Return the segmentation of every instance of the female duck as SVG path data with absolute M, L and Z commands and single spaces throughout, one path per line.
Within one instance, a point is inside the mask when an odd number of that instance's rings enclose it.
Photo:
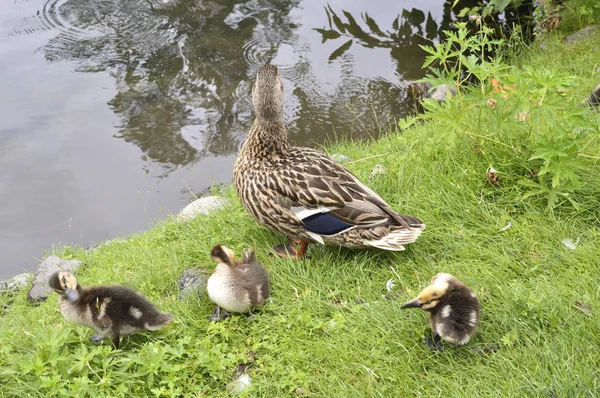
M 277 254 L 298 259 L 303 255 L 309 243 L 333 244 L 356 248 L 374 247 L 386 250 L 404 250 L 404 244 L 414 242 L 425 228 L 425 224 L 415 217 L 398 214 L 378 195 L 362 183 L 346 169 L 318 151 L 309 148 L 293 147 L 289 144 L 283 118 L 283 84 L 280 79 L 278 69 L 271 65 L 264 65 L 259 69 L 252 93 L 256 118 L 234 166 L 234 183 L 237 193 L 246 209 L 260 224 L 285 235 L 300 245 L 298 249 L 290 245 L 275 247 Z
M 404 304 L 401 308 L 420 308 L 430 313 L 430 325 L 434 335 L 433 343 L 430 338 L 426 338 L 427 345 L 431 349 L 443 350 L 440 338 L 454 345 L 462 345 L 467 343 L 476 332 L 480 314 L 480 305 L 477 297 L 471 289 L 455 277 L 445 273 L 439 273 L 432 278 L 431 284 L 422 291 L 415 299 Z
M 211 252 L 211 256 L 217 264 L 214 272 L 207 282 L 207 292 L 210 298 L 217 306 L 213 314 L 210 318 L 211 321 L 222 321 L 228 316 L 227 312 L 248 313 L 254 307 L 262 306 L 270 293 L 268 274 L 256 260 L 253 249 L 245 253 L 242 262 L 237 261 L 233 251 L 224 245 L 216 245 Z
M 69 321 L 95 329 L 99 334 L 92 335 L 92 341 L 97 343 L 105 337 L 110 337 L 115 348 L 119 348 L 120 336 L 140 331 L 155 331 L 161 329 L 172 321 L 173 315 L 159 312 L 154 305 L 141 295 L 133 290 L 122 286 L 97 286 L 84 289 L 77 282 L 74 276 L 70 272 L 59 271 L 50 277 L 49 284 L 60 296 L 59 301 L 62 315 Z

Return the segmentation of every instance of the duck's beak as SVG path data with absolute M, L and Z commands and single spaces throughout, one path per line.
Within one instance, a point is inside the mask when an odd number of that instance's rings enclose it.
M 77 290 L 68 288 L 64 290 L 64 294 L 71 303 L 72 303 L 76 302 L 79 298 L 79 294 Z
M 418 308 L 420 307 L 418 298 L 416 298 L 412 300 L 408 302 L 407 302 L 401 306 L 401 309 L 414 308 Z

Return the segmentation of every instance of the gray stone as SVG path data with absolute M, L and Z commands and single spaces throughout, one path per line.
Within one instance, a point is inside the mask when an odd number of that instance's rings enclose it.
M 441 85 L 432 90 L 432 86 L 430 83 L 420 82 L 414 82 L 408 86 L 407 92 L 410 97 L 420 100 L 427 98 L 433 99 L 441 103 L 445 101 L 449 94 L 454 96 L 457 92 L 456 88 L 446 84 Z
M 435 100 L 439 102 L 444 102 L 448 95 L 449 94 L 453 95 L 452 96 L 456 95 L 456 88 L 450 86 L 446 84 L 444 84 L 440 86 L 435 88 L 432 93 L 431 92 L 430 98 Z
M 352 161 L 353 160 L 349 157 L 345 155 L 337 153 L 335 153 L 330 156 L 330 158 L 333 160 L 338 163 L 347 163 Z
M 52 290 L 48 285 L 48 281 L 51 275 L 58 271 L 64 270 L 75 273 L 82 263 L 80 260 L 63 260 L 57 256 L 51 255 L 44 260 L 39 266 L 31 288 L 28 293 L 28 300 L 31 302 L 37 302 L 45 300 L 52 291 Z
M 15 276 L 8 280 L 0 281 L 0 291 L 14 291 L 19 290 L 27 285 L 31 280 L 33 275 L 30 273 L 23 273 Z
M 424 98 L 429 98 L 429 92 L 432 86 L 430 83 L 422 82 L 414 82 L 409 84 L 407 88 L 407 95 L 412 98 L 419 100 L 421 100 Z
M 566 37 L 566 43 L 570 45 L 589 37 L 591 35 L 597 30 L 597 26 L 589 26 L 587 27 L 582 29 Z
M 202 294 L 207 281 L 207 277 L 204 271 L 195 267 L 186 269 L 178 282 L 178 287 L 180 291 L 179 296 L 178 294 L 179 299 L 184 299 L 192 294 L 196 294 L 200 295 Z
M 188 205 L 181 211 L 177 217 L 177 220 L 182 221 L 188 221 L 199 215 L 207 215 L 215 211 L 223 209 L 231 204 L 231 200 L 227 198 L 218 196 L 209 196 L 207 197 L 203 197 L 196 200 Z
M 548 41 L 544 40 L 540 43 L 540 46 L 539 44 L 540 49 L 545 50 L 546 50 L 546 49 L 548 45 L 547 46 L 547 42 Z

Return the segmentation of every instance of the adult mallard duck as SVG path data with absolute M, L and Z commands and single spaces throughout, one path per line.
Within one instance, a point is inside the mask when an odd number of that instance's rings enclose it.
M 283 85 L 277 68 L 272 65 L 263 65 L 258 71 L 252 94 L 256 118 L 234 165 L 234 183 L 237 193 L 246 209 L 260 224 L 287 236 L 295 243 L 299 243 L 298 249 L 291 244 L 277 246 L 274 251 L 279 255 L 300 259 L 310 243 L 334 244 L 354 248 L 374 247 L 386 250 L 404 251 L 404 244 L 415 242 L 426 225 L 416 217 L 398 214 L 378 195 L 358 180 L 352 173 L 323 154 L 313 149 L 302 147 L 294 147 L 289 144 L 283 118 Z

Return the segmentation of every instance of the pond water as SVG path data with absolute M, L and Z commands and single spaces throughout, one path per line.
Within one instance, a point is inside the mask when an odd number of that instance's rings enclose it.
M 168 2 L 153 0 L 0 0 L 0 212 L 0 280 L 36 267 L 39 259 L 54 246 L 69 244 L 87 245 L 106 239 L 143 230 L 159 218 L 178 213 L 196 195 L 204 192 L 213 184 L 230 182 L 235 155 L 253 120 L 249 91 L 257 68 L 266 61 L 279 66 L 286 90 L 285 116 L 293 143 L 314 146 L 334 138 L 366 138 L 376 136 L 380 127 L 406 114 L 412 107 L 406 97 L 407 83 L 421 77 L 424 54 L 417 45 L 434 40 L 456 18 L 448 0 L 355 0 L 331 0 L 327 3 L 313 0 L 211 0 L 184 0 Z M 478 3 L 462 0 L 457 9 Z

